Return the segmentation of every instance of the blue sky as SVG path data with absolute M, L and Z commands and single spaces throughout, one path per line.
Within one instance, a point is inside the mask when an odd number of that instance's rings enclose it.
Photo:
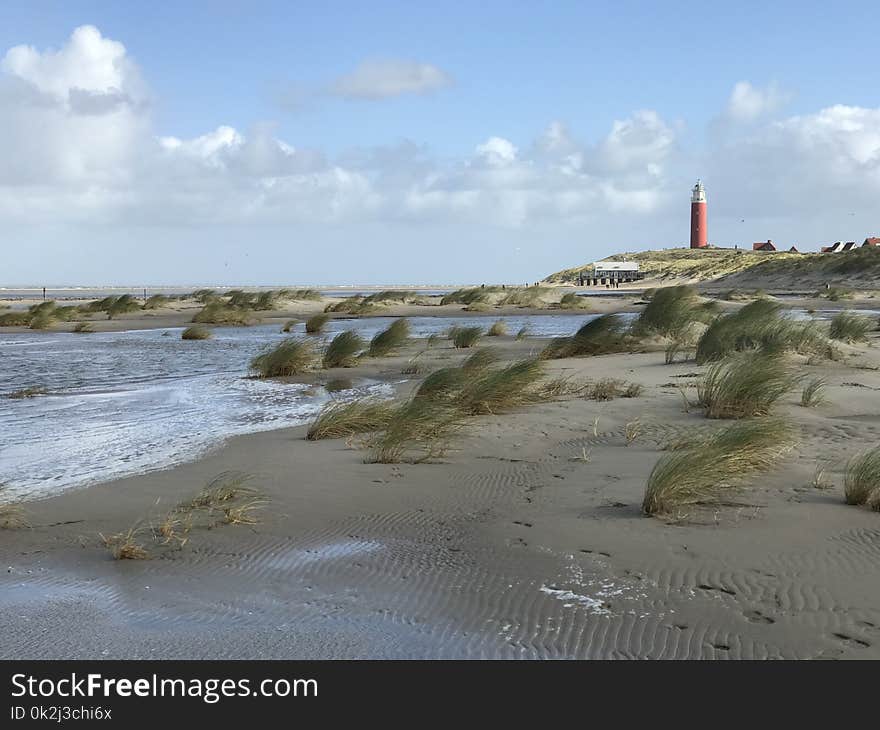
M 4 63 L 0 127 L 11 150 L 54 148 L 59 139 L 79 140 L 75 155 L 59 148 L 50 160 L 15 158 L 0 183 L 11 217 L 6 237 L 29 244 L 38 255 L 7 272 L 8 284 L 69 277 L 153 283 L 230 277 L 245 284 L 278 279 L 278 259 L 291 268 L 291 281 L 313 282 L 533 280 L 553 270 L 624 249 L 678 245 L 687 238 L 686 200 L 693 178 L 705 177 L 710 198 L 710 240 L 723 245 L 771 238 L 813 249 L 830 239 L 879 233 L 880 129 L 875 36 L 880 17 L 877 3 L 837 3 L 832 10 L 795 3 L 459 3 L 7 2 L 0 9 L 0 55 L 24 44 L 38 55 Z M 167 246 L 193 267 L 167 273 L 144 251 L 145 246 Z M 353 263 L 349 271 L 303 259 L 315 244 L 339 251 Z M 74 103 L 78 88 L 104 103 L 119 91 L 120 107 L 82 116 Z M 429 244 L 469 258 L 468 264 L 439 264 L 423 249 Z M 51 114 L 22 96 L 27 86 L 60 106 Z M 126 65 L 118 75 L 92 72 L 89 62 Z M 78 250 L 108 261 L 105 267 L 82 266 Z M 72 41 L 74 28 L 92 25 L 99 35 Z M 129 255 L 118 261 L 119 240 L 131 241 Z M 168 179 L 187 195 L 167 197 Z M 417 69 L 415 87 L 398 84 Z M 232 133 L 202 139 L 222 127 Z M 227 263 L 212 269 L 215 253 Z

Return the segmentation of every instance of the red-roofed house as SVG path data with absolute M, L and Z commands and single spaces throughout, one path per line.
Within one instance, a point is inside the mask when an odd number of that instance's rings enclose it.
M 788 251 L 790 253 L 800 253 L 798 249 L 793 244 Z
M 862 246 L 880 246 L 880 237 L 869 237 L 864 240 Z
M 765 242 L 759 242 L 753 243 L 752 250 L 755 251 L 776 251 L 776 248 L 770 239 Z

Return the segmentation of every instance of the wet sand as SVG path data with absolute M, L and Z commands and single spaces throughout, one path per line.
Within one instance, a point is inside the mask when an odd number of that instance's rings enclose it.
M 304 427 L 236 437 L 196 462 L 28 504 L 32 529 L 0 531 L 0 632 L 3 658 L 880 658 L 880 515 L 842 502 L 842 467 L 849 455 L 877 443 L 880 420 L 880 362 L 874 333 L 869 347 L 845 347 L 846 361 L 801 366 L 803 373 L 828 380 L 826 405 L 805 410 L 793 391 L 778 410 L 800 428 L 800 444 L 779 468 L 757 477 L 732 505 L 698 510 L 676 523 L 640 515 L 645 480 L 669 439 L 720 425 L 683 406 L 679 383 L 689 392 L 702 368 L 690 363 L 663 365 L 663 351 L 550 361 L 548 371 L 581 379 L 620 378 L 645 386 L 640 397 L 599 402 L 571 396 L 504 415 L 474 417 L 467 432 L 441 462 L 412 465 L 364 464 L 364 450 L 348 440 L 306 441 Z M 149 561 L 114 561 L 96 536 L 125 530 L 138 520 L 189 497 L 225 469 L 245 471 L 271 502 L 260 525 L 194 530 L 185 547 Z M 544 341 L 492 338 L 511 360 L 538 351 Z M 380 377 L 400 372 L 412 351 L 357 368 Z M 425 359 L 429 367 L 449 364 L 467 355 L 442 343 Z M 832 489 L 816 490 L 810 484 L 817 460 L 827 461 Z M 624 427 L 638 417 L 643 433 L 627 446 Z

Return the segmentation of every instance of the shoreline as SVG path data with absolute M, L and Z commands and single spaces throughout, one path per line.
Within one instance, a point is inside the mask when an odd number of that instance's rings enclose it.
M 792 392 L 779 410 L 798 424 L 802 440 L 784 465 L 758 478 L 736 505 L 700 511 L 681 523 L 641 516 L 640 503 L 645 481 L 668 438 L 715 425 L 697 412 L 683 412 L 676 382 L 687 385 L 701 368 L 690 362 L 664 366 L 662 347 L 647 345 L 644 352 L 547 361 L 548 376 L 624 379 L 644 386 L 639 396 L 598 402 L 571 395 L 501 415 L 477 416 L 444 459 L 424 464 L 367 464 L 357 439 L 305 440 L 305 426 L 235 436 L 194 462 L 68 492 L 29 504 L 31 529 L 0 531 L 0 550 L 8 571 L 0 576 L 0 627 L 7 638 L 7 657 L 52 658 L 626 658 L 851 658 L 880 656 L 880 572 L 877 514 L 843 504 L 841 469 L 846 456 L 876 441 L 880 420 L 868 402 L 880 388 L 880 360 L 875 347 L 846 348 L 847 361 L 802 366 L 828 381 L 828 405 L 804 410 Z M 253 484 L 269 501 L 260 523 L 194 530 L 187 545 L 145 561 L 114 561 L 98 537 L 122 531 L 191 496 L 216 475 L 229 470 L 253 473 Z M 492 337 L 508 361 L 526 356 L 543 342 Z M 816 461 L 832 456 L 830 491 L 808 487 Z M 411 352 L 362 365 L 365 373 L 398 372 Z M 443 345 L 431 354 L 432 365 L 456 362 L 468 354 Z M 630 444 L 623 433 L 633 420 L 641 420 L 642 434 Z

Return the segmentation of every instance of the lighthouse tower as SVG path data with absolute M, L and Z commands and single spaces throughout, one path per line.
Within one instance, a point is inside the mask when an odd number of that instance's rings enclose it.
M 694 249 L 699 248 L 705 248 L 708 246 L 707 229 L 707 206 L 705 190 L 701 180 L 698 180 L 692 191 L 691 206 L 691 223 L 690 248 Z

